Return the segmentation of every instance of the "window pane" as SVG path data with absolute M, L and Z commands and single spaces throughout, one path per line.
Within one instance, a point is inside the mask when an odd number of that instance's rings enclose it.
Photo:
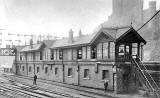
M 115 58 L 115 46 L 114 42 L 110 42 L 110 58 L 113 59 Z
M 132 55 L 134 55 L 134 56 L 138 54 L 137 43 L 133 43 L 132 46 Z
M 61 50 L 59 50 L 59 59 L 62 60 L 63 58 L 63 51 Z
M 82 48 L 79 48 L 77 51 L 77 59 L 82 59 Z
M 108 41 L 107 43 L 103 43 L 103 56 L 108 58 Z
M 96 57 L 96 53 L 97 55 L 96 51 L 96 47 L 92 47 L 91 50 L 91 59 L 95 59 Z

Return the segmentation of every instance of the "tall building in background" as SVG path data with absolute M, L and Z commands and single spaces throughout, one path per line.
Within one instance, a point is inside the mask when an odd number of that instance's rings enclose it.
M 149 4 L 149 8 L 144 10 L 143 7 L 143 0 L 112 0 L 112 14 L 109 16 L 107 21 L 101 24 L 101 26 L 106 27 L 119 27 L 132 25 L 136 30 L 138 29 L 147 21 L 157 12 L 156 7 L 156 1 L 150 1 Z M 139 34 L 144 37 L 147 42 L 147 44 L 144 48 L 145 60 L 150 60 L 150 58 L 153 58 L 155 54 L 157 54 L 158 53 L 154 53 L 155 49 L 157 50 L 156 47 L 158 42 L 159 44 L 160 40 L 159 42 L 160 32 L 160 14 L 159 14 L 146 25 L 140 30 L 139 29 Z M 159 55 L 159 60 L 160 60 L 160 56 Z M 151 59 L 153 60 L 155 59 Z

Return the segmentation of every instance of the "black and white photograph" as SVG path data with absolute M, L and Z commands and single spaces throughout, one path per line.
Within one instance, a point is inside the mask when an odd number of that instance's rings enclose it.
M 160 98 L 160 0 L 0 0 L 0 98 Z

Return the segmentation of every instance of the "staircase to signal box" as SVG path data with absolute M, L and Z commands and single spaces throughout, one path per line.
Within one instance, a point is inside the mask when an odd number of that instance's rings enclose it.
M 132 65 L 134 66 L 132 66 L 134 69 L 135 73 L 138 78 L 139 82 L 143 85 L 144 89 L 148 92 L 147 93 L 151 94 L 155 94 L 153 95 L 157 97 L 155 98 L 160 98 L 160 89 L 155 81 L 149 72 L 146 67 L 141 61 L 139 58 L 132 58 Z

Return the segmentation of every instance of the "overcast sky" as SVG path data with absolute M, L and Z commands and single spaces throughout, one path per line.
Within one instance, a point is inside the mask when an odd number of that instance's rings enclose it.
M 52 35 L 61 36 L 66 36 L 68 35 L 68 31 L 72 28 L 75 33 L 75 35 L 77 34 L 79 29 L 81 29 L 83 33 L 87 34 L 88 33 L 92 33 L 95 28 L 96 27 L 101 23 L 107 20 L 107 17 L 111 14 L 112 10 L 112 1 L 110 0 L 0 0 L 0 25 L 2 29 L 5 29 L 13 33 L 34 33 L 32 34 L 38 33 L 36 34 L 43 33 L 52 33 Z M 145 7 L 147 7 L 147 1 L 149 0 L 145 0 Z M 159 2 L 160 0 L 156 0 Z

